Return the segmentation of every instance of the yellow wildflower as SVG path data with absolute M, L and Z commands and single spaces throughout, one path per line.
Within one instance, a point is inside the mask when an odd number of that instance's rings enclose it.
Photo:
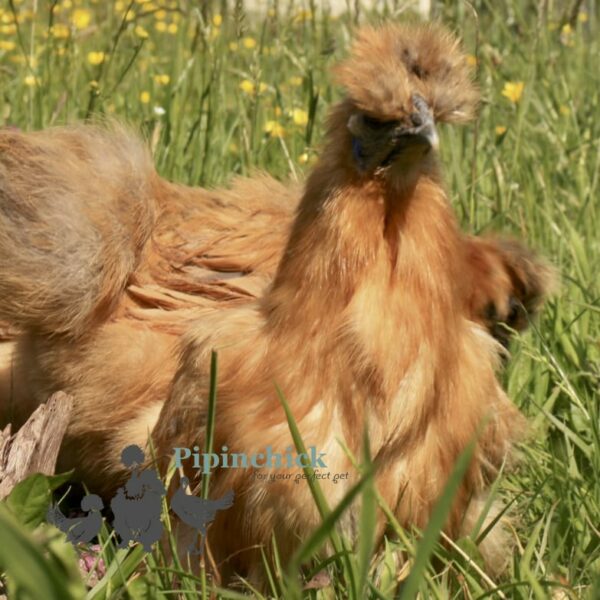
M 238 48 L 238 43 L 236 42 L 230 42 L 228 46 L 230 51 L 236 51 Z
M 167 31 L 168 33 L 173 35 L 177 33 L 178 29 L 178 25 L 175 23 L 169 23 L 167 27 Z
M 243 40 L 243 44 L 245 48 L 250 49 L 254 49 L 257 45 L 257 43 L 255 39 L 251 37 L 245 37 Z
M 509 101 L 516 104 L 520 101 L 523 91 L 524 87 L 524 83 L 520 81 L 516 82 L 506 82 L 502 91 L 502 95 L 506 97 Z
M 165 22 L 161 21 L 157 21 L 154 26 L 157 31 L 163 33 L 161 32 L 165 32 L 167 29 L 167 25 Z
M 247 79 L 246 79 L 241 82 L 239 86 L 242 91 L 248 94 L 253 94 L 255 91 L 255 86 L 253 82 Z
M 83 9 L 76 9 L 73 13 L 72 18 L 72 22 L 77 29 L 84 29 L 90 24 L 91 18 L 91 14 L 89 10 Z
M 265 133 L 266 133 L 272 137 L 281 138 L 285 136 L 285 130 L 282 125 L 278 122 L 274 120 L 269 120 L 265 125 L 264 129 Z
M 300 164 L 305 164 L 308 162 L 309 156 L 307 152 L 305 152 L 299 156 L 298 160 Z
M 156 11 L 154 14 L 155 19 L 160 21 L 164 21 L 166 19 L 167 13 L 164 9 L 163 9 Z
M 213 25 L 217 27 L 220 27 L 222 23 L 222 15 L 220 14 L 215 14 L 212 19 Z
M 150 101 L 151 97 L 149 92 L 147 91 L 142 91 L 140 94 L 140 101 L 144 104 L 148 104 Z
M 59 39 L 64 39 L 69 37 L 70 30 L 68 26 L 64 24 L 58 23 L 51 27 L 51 34 L 54 38 Z
M 145 28 L 140 25 L 137 25 L 134 30 L 135 34 L 140 38 L 145 39 L 149 37 L 149 35 Z
M 294 20 L 296 21 L 300 21 L 300 22 L 304 21 L 311 20 L 312 16 L 312 15 L 311 11 L 307 10 L 301 10 L 295 15 Z
M 505 126 L 499 125 L 495 127 L 495 134 L 498 136 L 502 136 L 507 131 L 507 127 Z
M 88 53 L 87 58 L 88 62 L 92 65 L 99 65 L 104 62 L 105 58 L 105 53 L 100 51 L 93 51 Z
M 477 65 L 477 59 L 474 55 L 470 54 L 469 53 L 466 57 L 466 61 L 469 66 L 474 67 Z
M 71 0 L 63 0 L 62 4 L 62 8 L 66 10 L 67 10 L 73 7 L 71 6 L 73 5 Z
M 154 76 L 154 80 L 156 84 L 163 85 L 168 85 L 170 81 L 170 76 L 167 74 L 158 74 Z
M 571 26 L 567 23 L 562 27 L 560 36 L 560 40 L 562 44 L 569 47 L 573 47 L 575 44 L 573 37 L 573 30 Z
M 292 86 L 297 87 L 301 86 L 303 81 L 302 77 L 297 76 L 293 76 L 289 78 L 289 82 Z
M 308 116 L 307 112 L 301 109 L 292 109 L 292 119 L 295 124 L 299 126 L 305 126 L 308 122 Z
M 589 16 L 587 12 L 583 11 L 578 14 L 578 18 L 579 22 L 584 23 L 588 21 L 589 20 Z
M 39 83 L 39 79 L 33 75 L 29 74 L 24 79 L 25 86 L 32 87 Z
M 570 111 L 569 107 L 565 105 L 561 105 L 559 108 L 560 113 L 564 116 L 569 116 L 571 111 Z
M 9 51 L 10 51 L 14 50 L 16 46 L 15 42 L 14 42 L 10 40 L 0 40 L 0 50 Z

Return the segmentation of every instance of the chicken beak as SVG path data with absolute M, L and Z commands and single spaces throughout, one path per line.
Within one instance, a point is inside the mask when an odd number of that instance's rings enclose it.
M 421 149 L 426 152 L 432 149 L 437 150 L 439 144 L 439 140 L 433 117 L 432 111 L 422 97 L 415 95 L 413 99 L 414 112 L 411 116 L 412 127 L 408 127 L 404 124 L 396 128 L 393 136 L 398 148 L 405 148 L 410 147 L 416 149 Z
M 398 145 L 404 147 L 421 148 L 425 151 L 432 150 L 430 149 L 437 150 L 439 143 L 438 133 L 432 120 L 431 122 L 423 125 L 408 132 L 405 130 L 398 135 L 397 139 Z

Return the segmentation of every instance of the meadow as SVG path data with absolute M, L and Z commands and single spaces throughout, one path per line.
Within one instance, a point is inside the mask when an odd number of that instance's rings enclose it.
M 483 98 L 477 122 L 463 127 L 442 128 L 440 145 L 449 193 L 464 230 L 476 233 L 499 231 L 523 239 L 555 265 L 561 280 L 539 319 L 511 344 L 511 356 L 502 377 L 510 396 L 530 420 L 531 431 L 516 469 L 502 474 L 492 492 L 512 505 L 516 546 L 507 575 L 498 579 L 485 572 L 472 537 L 442 546 L 439 533 L 452 493 L 452 479 L 426 532 L 403 531 L 393 520 L 384 547 L 376 550 L 363 543 L 354 551 L 346 549 L 327 562 L 316 557 L 316 550 L 335 530 L 335 511 L 303 549 L 304 580 L 314 582 L 311 590 L 298 586 L 299 568 L 265 561 L 269 589 L 264 598 L 489 598 L 542 599 L 600 598 L 600 136 L 600 22 L 596 2 L 557 2 L 553 0 L 475 0 L 468 2 L 433 2 L 433 15 L 461 35 L 475 69 Z M 2 0 L 0 7 L 0 124 L 30 130 L 81 120 L 114 117 L 129 124 L 147 139 L 161 175 L 187 184 L 209 186 L 225 184 L 235 175 L 265 170 L 283 180 L 302 180 L 318 155 L 326 111 L 340 94 L 328 69 L 344 52 L 357 23 L 420 19 L 404 2 L 391 0 L 370 11 L 352 0 L 346 12 L 332 16 L 325 1 L 266 1 L 253 13 L 242 1 L 101 0 Z M 37 480 L 0 510 L 0 570 L 10 598 L 233 598 L 262 595 L 243 582 L 229 591 L 158 550 L 147 555 L 138 548 L 117 551 L 107 529 L 96 554 L 83 560 L 56 530 L 42 523 L 44 511 L 35 506 L 36 490 L 43 495 L 54 483 Z M 375 504 L 377 495 L 366 483 L 359 492 Z M 403 565 L 393 558 L 399 552 L 407 559 Z

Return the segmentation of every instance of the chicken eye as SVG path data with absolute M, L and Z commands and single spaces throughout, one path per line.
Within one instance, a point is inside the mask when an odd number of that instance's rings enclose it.
M 365 114 L 363 117 L 363 121 L 365 125 L 371 129 L 380 130 L 388 127 L 394 124 L 394 121 L 383 121 L 370 116 Z

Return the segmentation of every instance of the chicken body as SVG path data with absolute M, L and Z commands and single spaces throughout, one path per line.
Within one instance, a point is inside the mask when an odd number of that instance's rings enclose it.
M 230 190 L 199 190 L 168 183 L 157 176 L 143 149 L 126 134 L 83 127 L 30 134 L 0 133 L 0 255 L 7 266 L 0 277 L 1 317 L 22 328 L 8 412 L 17 422 L 59 388 L 75 396 L 75 409 L 61 454 L 61 467 L 75 469 L 93 491 L 109 494 L 122 482 L 120 451 L 128 444 L 144 445 L 150 437 L 164 466 L 177 448 L 204 445 L 211 350 L 218 350 L 219 366 L 215 447 L 251 455 L 271 446 L 280 452 L 293 444 L 274 383 L 284 392 L 306 444 L 325 454 L 329 472 L 350 474 L 349 478 L 321 480 L 326 498 L 334 505 L 359 478 L 338 439 L 359 456 L 363 430 L 368 428 L 379 491 L 402 525 L 423 527 L 461 451 L 484 427 L 446 528 L 455 537 L 474 519 L 487 485 L 524 429 L 523 419 L 495 378 L 501 348 L 487 330 L 511 318 L 516 298 L 522 325 L 524 312 L 537 309 L 548 276 L 545 267 L 520 246 L 466 237 L 460 231 L 445 192 L 436 155 L 433 121 L 467 120 L 478 97 L 468 79 L 464 57 L 452 36 L 437 27 L 391 27 L 361 33 L 351 56 L 337 71 L 349 96 L 332 110 L 322 156 L 300 193 L 265 177 L 240 181 Z M 215 498 L 234 490 L 236 502 L 217 516 L 207 538 L 217 563 L 233 555 L 229 569 L 257 578 L 262 559 L 256 544 L 268 546 L 274 533 L 283 558 L 321 521 L 307 486 L 280 479 L 265 485 L 252 469 L 219 469 L 210 480 Z M 507 558 L 498 533 L 492 533 L 483 544 L 491 565 Z M 343 528 L 351 537 L 355 534 L 355 506 L 344 515 Z M 294 478 L 301 468 L 277 470 Z M 378 536 L 386 523 L 380 514 Z M 197 475 L 187 464 L 186 477 Z

